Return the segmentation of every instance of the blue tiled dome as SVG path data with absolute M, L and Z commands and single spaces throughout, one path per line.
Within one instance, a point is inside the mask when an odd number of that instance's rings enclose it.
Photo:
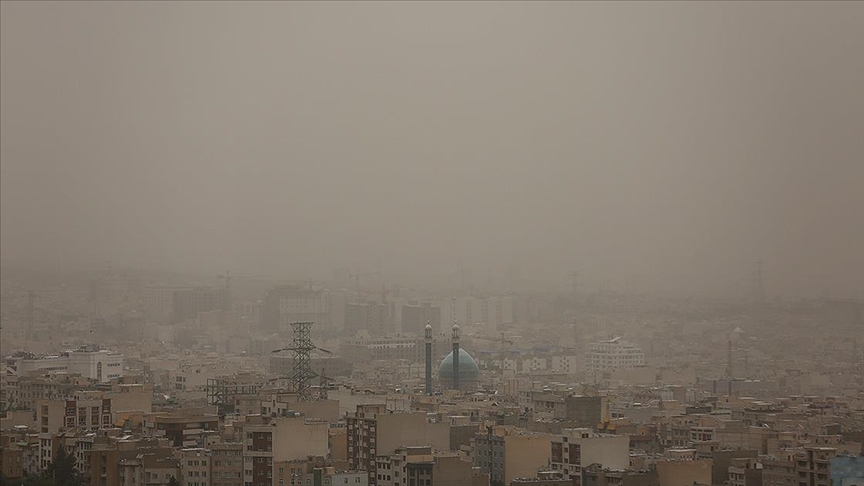
M 477 388 L 479 373 L 479 368 L 475 360 L 463 348 L 459 348 L 459 384 L 461 390 L 475 391 Z M 438 375 L 443 389 L 453 389 L 453 352 L 451 351 L 444 359 L 439 367 Z

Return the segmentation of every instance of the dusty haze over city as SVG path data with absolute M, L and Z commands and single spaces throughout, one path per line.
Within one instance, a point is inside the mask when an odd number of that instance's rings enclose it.
M 569 270 L 578 270 L 585 286 L 631 287 L 657 294 L 739 296 L 750 284 L 755 261 L 762 260 L 767 294 L 792 298 L 819 295 L 861 298 L 864 284 L 864 2 L 519 3 L 515 2 L 247 3 L 213 2 L 2 2 L 2 260 L 4 265 L 125 266 L 212 274 L 223 269 L 285 277 L 329 278 L 335 269 L 380 270 L 390 282 L 449 285 L 460 275 L 459 261 L 477 284 L 510 272 L 544 289 L 567 285 Z
M 864 1 L 820 2 L 357 1 L 0 1 L 0 486 L 862 486 L 864 477 Z

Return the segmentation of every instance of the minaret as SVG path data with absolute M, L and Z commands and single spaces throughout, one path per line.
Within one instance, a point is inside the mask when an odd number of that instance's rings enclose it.
M 452 389 L 456 390 L 460 390 L 460 381 L 459 358 L 460 350 L 459 345 L 460 329 L 458 325 L 454 320 L 454 324 L 452 328 L 453 364 L 453 370 Z
M 425 329 L 425 373 L 426 395 L 432 395 L 432 353 L 433 333 L 433 329 L 428 320 Z

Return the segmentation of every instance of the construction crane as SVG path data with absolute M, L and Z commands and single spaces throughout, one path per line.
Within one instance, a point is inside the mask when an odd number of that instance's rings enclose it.
M 379 274 L 378 270 L 370 272 L 362 273 L 349 274 L 349 278 L 353 278 L 355 281 L 355 288 L 359 295 L 360 289 L 360 277 L 370 276 Z

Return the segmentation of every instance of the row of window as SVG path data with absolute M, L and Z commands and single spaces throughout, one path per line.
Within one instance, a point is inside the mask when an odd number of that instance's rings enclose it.
M 240 472 L 224 472 L 224 476 L 222 472 L 218 471 L 214 471 L 212 475 L 213 475 L 214 478 L 240 478 L 242 477 Z

